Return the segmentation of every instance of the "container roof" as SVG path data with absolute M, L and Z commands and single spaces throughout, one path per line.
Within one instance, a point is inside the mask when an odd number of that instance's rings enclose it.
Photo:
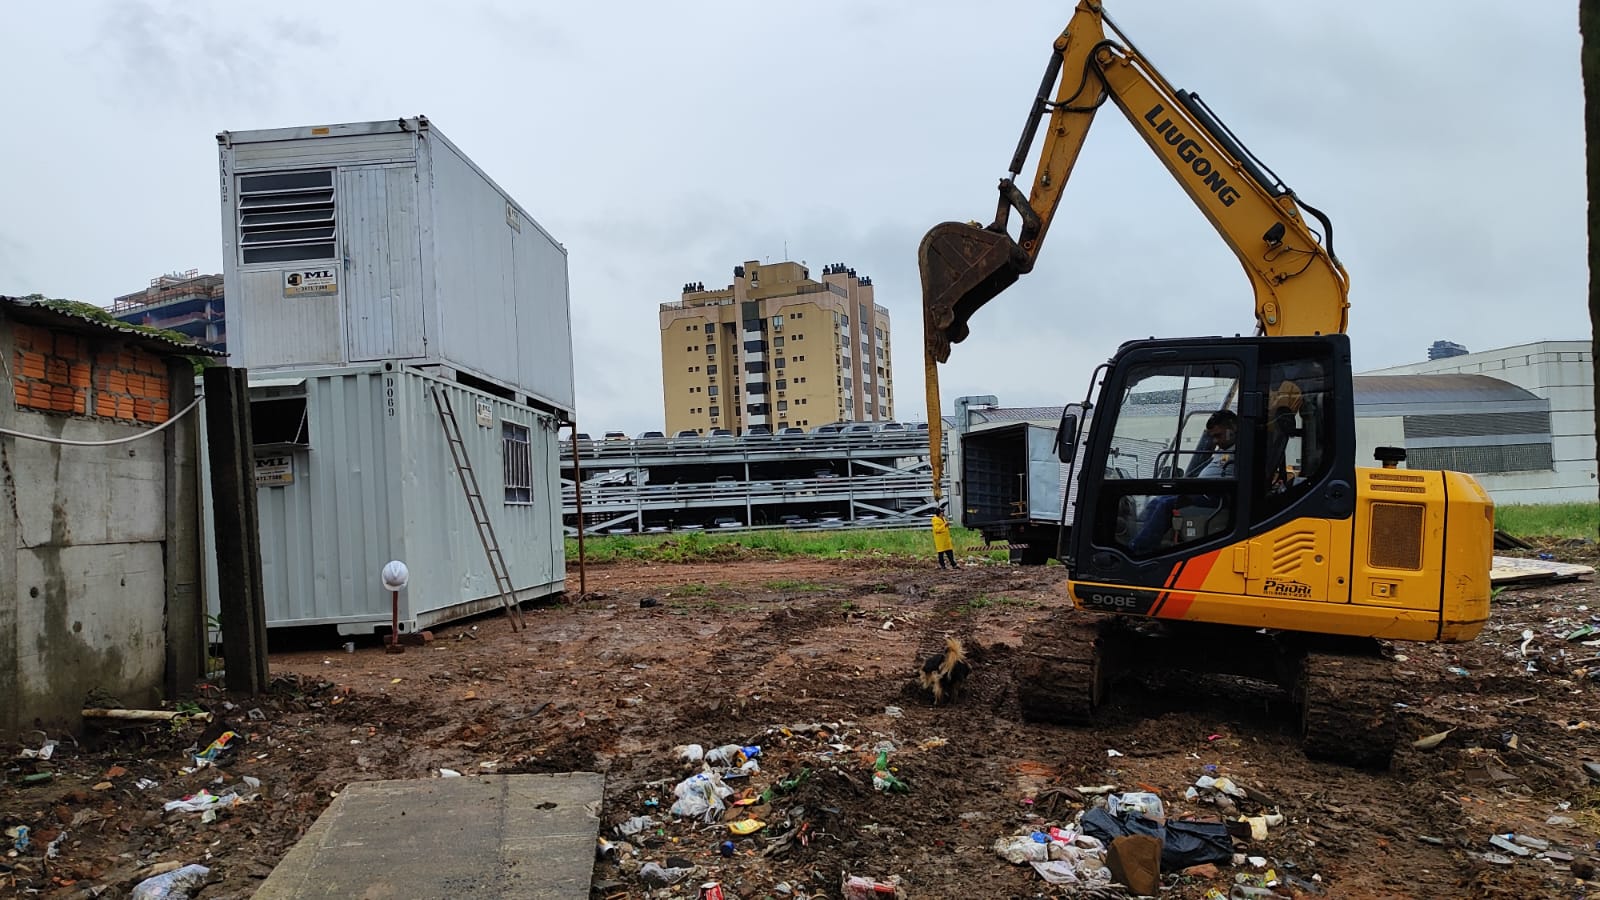
M 13 297 L 0 295 L 0 309 L 7 317 L 21 322 L 72 332 L 104 335 L 113 333 L 123 337 L 132 344 L 155 354 L 166 356 L 197 356 L 220 357 L 227 354 L 195 343 L 181 335 L 127 324 L 115 320 L 108 311 L 90 304 L 37 297 Z

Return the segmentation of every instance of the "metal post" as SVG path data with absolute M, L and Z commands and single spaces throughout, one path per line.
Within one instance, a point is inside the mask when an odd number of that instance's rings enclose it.
M 254 696 L 266 692 L 269 681 L 263 592 L 247 374 L 245 370 L 218 366 L 206 369 L 203 378 L 205 392 L 207 438 L 211 475 L 220 593 L 219 605 L 226 667 L 226 681 L 229 692 Z
M 400 634 L 398 628 L 398 590 L 391 590 L 392 604 L 391 632 L 385 652 L 391 654 L 405 653 L 405 648 L 400 642 Z
M 577 529 L 578 560 L 580 579 L 580 597 L 586 593 L 586 561 L 584 544 L 585 532 L 582 498 L 582 473 L 578 441 L 577 422 L 571 423 L 572 431 L 572 452 L 574 476 Z

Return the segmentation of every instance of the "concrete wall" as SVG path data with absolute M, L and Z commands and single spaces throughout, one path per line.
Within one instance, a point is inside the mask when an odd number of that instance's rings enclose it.
M 1597 469 L 1594 409 L 1592 344 L 1588 341 L 1544 341 L 1361 373 L 1370 375 L 1427 374 L 1461 373 L 1486 375 L 1514 384 L 1550 402 L 1553 471 L 1475 476 L 1498 504 L 1584 502 L 1597 499 Z
M 161 698 L 169 668 L 168 616 L 169 588 L 180 589 L 186 579 L 168 576 L 169 557 L 186 558 L 168 538 L 174 531 L 185 536 L 190 564 L 195 559 L 193 517 L 176 525 L 170 520 L 168 477 L 192 477 L 192 466 L 173 467 L 169 454 L 194 435 L 179 425 L 159 435 L 108 447 L 65 446 L 0 435 L 0 692 L 0 738 L 15 737 L 36 728 L 74 729 L 86 699 L 114 699 L 128 706 L 148 706 Z M 14 323 L 0 316 L 0 348 L 11 365 L 0 369 L 0 426 L 17 432 L 83 441 L 105 440 L 141 433 L 167 418 L 167 402 L 145 403 L 119 418 L 115 398 L 127 395 L 130 378 L 169 381 L 168 359 L 128 345 L 119 335 L 87 336 Z M 34 399 L 41 383 L 50 389 L 67 388 L 57 408 L 46 413 Z M 104 398 L 113 398 L 104 417 L 94 413 Z M 36 373 L 35 359 L 46 360 L 43 378 L 22 372 Z M 192 491 L 182 495 L 192 509 Z

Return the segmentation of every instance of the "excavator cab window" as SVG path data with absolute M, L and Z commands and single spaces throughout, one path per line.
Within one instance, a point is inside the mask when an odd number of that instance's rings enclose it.
M 1288 508 L 1328 474 L 1334 464 L 1335 441 L 1331 375 L 1335 362 L 1327 348 L 1295 342 L 1263 348 L 1260 370 L 1263 374 L 1260 390 L 1266 402 L 1258 439 L 1263 451 L 1257 456 L 1261 470 L 1252 493 L 1255 520 L 1262 521 Z
M 1123 383 L 1108 458 L 1115 460 L 1121 482 L 1104 493 L 1096 510 L 1094 542 L 1099 546 L 1117 548 L 1132 558 L 1146 558 L 1170 552 L 1173 548 L 1233 532 L 1238 518 L 1238 443 L 1243 436 L 1236 406 L 1245 371 L 1237 361 L 1153 362 L 1132 367 Z

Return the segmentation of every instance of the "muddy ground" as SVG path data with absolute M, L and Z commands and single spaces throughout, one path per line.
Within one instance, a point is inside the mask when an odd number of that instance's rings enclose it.
M 0 896 L 121 897 L 156 864 L 203 863 L 213 870 L 203 900 L 248 897 L 342 786 L 354 780 L 437 777 L 443 768 L 467 774 L 598 770 L 608 776 L 602 830 L 643 814 L 663 822 L 630 839 L 638 854 L 596 863 L 594 897 L 646 897 L 640 863 L 689 862 L 701 870 L 658 896 L 693 896 L 699 881 L 720 880 L 729 897 L 837 897 L 842 874 L 898 879 L 909 897 L 1027 897 L 1072 895 L 994 853 L 995 839 L 1070 820 L 1083 806 L 1069 788 L 1106 785 L 1161 793 L 1170 816 L 1214 816 L 1217 810 L 1182 798 L 1208 765 L 1256 793 L 1238 807 L 1252 814 L 1268 799 L 1288 820 L 1240 850 L 1266 859 L 1286 897 L 1577 897 L 1587 890 L 1577 879 L 1600 840 L 1600 790 L 1584 777 L 1581 761 L 1600 759 L 1600 662 L 1600 650 L 1563 636 L 1600 618 L 1600 588 L 1586 581 L 1501 593 L 1485 634 L 1467 646 L 1396 645 L 1409 690 L 1402 716 L 1407 740 L 1454 729 L 1433 751 L 1404 746 L 1388 772 L 1365 772 L 1305 759 L 1296 743 L 1293 711 L 1261 686 L 1218 679 L 1178 678 L 1121 685 L 1096 730 L 1023 724 L 1014 698 L 1019 636 L 1031 625 L 1065 611 L 1060 569 L 973 565 L 949 574 L 925 564 L 852 559 L 590 567 L 588 598 L 531 609 L 523 636 L 493 616 L 436 630 L 434 643 L 389 656 L 373 641 L 346 654 L 335 639 L 273 655 L 274 695 L 233 705 L 214 695 L 202 702 L 249 739 L 214 767 L 183 775 L 184 749 L 210 739 L 223 725 L 138 726 L 92 733 L 44 761 L 11 759 L 0 794 L 4 827 L 28 826 L 29 847 L 0 861 Z M 731 785 L 752 794 L 810 769 L 794 790 L 736 812 L 768 823 L 725 858 L 717 850 L 728 828 L 671 817 L 672 788 L 686 773 L 674 746 L 760 745 L 760 773 Z M 952 633 L 974 650 L 975 671 L 960 702 L 936 709 L 905 691 L 913 666 Z M 1495 832 L 1531 835 L 1576 858 L 1574 864 L 1531 856 L 1499 864 L 1483 860 Z M 1167 875 L 1163 898 L 1198 898 L 1262 871 L 1247 863 L 1206 876 Z M 255 796 L 205 822 L 199 814 L 161 808 L 202 788 Z M 872 790 L 872 749 L 886 741 L 907 795 Z M 53 781 L 22 782 L 39 771 L 56 773 Z

